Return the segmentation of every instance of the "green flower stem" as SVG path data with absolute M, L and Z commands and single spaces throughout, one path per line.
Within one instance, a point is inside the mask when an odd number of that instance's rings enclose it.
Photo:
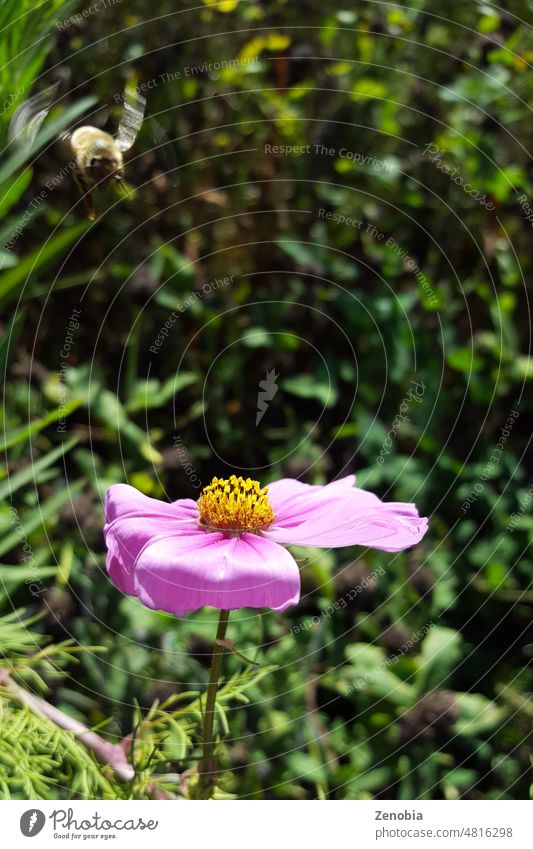
M 215 642 L 212 654 L 203 729 L 203 755 L 199 768 L 199 799 L 208 799 L 212 797 L 215 785 L 216 769 L 216 763 L 214 757 L 214 741 L 213 734 L 216 700 L 223 653 L 225 649 L 221 642 L 225 638 L 230 612 L 226 610 L 221 610 L 218 625 Z

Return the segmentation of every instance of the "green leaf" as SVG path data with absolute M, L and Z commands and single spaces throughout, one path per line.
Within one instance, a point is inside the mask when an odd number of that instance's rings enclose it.
M 78 437 L 74 437 L 60 445 L 35 461 L 31 462 L 24 468 L 3 480 L 0 484 L 0 500 L 11 496 L 21 487 L 30 482 L 38 482 L 40 472 L 52 465 L 57 459 L 64 456 L 78 441 Z
M 4 374 L 10 352 L 14 349 L 23 327 L 25 316 L 25 310 L 18 310 L 12 317 L 0 341 L 0 374 Z
M 23 540 L 27 539 L 37 528 L 44 528 L 45 523 L 50 519 L 57 516 L 58 511 L 67 502 L 83 487 L 85 481 L 79 480 L 58 492 L 40 504 L 29 513 L 20 518 L 16 528 L 5 536 L 0 542 L 0 556 L 13 549 Z
M 57 567 L 53 566 L 49 566 L 37 567 L 33 565 L 27 566 L 23 564 L 19 565 L 6 565 L 0 564 L 0 589 L 7 590 L 8 595 L 19 585 L 25 582 L 39 582 L 56 574 Z
M 151 462 L 160 462 L 162 458 L 160 453 L 151 445 L 145 432 L 136 424 L 129 419 L 125 408 L 115 394 L 108 390 L 102 389 L 95 393 L 92 408 L 95 414 L 104 421 L 107 426 L 115 432 L 119 431 L 126 439 L 133 443 L 144 458 Z
M 460 713 L 459 719 L 455 722 L 455 729 L 459 734 L 472 735 L 485 733 L 503 723 L 507 712 L 505 708 L 498 706 L 481 694 L 467 693 L 457 693 L 456 703 Z
M 347 647 L 346 654 L 351 666 L 351 681 L 346 690 L 345 695 L 348 696 L 352 693 L 370 693 L 387 699 L 393 704 L 403 706 L 409 706 L 413 703 L 415 696 L 413 687 L 407 684 L 393 673 L 394 660 L 387 658 L 381 648 L 363 643 L 356 643 Z
M 9 183 L 3 193 L 0 193 L 0 218 L 3 218 L 11 208 L 19 199 L 31 182 L 33 175 L 32 169 L 28 169 L 18 175 L 16 179 Z
M 434 689 L 441 689 L 445 687 L 447 681 L 462 656 L 462 639 L 460 634 L 453 629 L 437 626 L 433 626 L 423 641 L 419 661 L 419 665 L 415 682 L 418 693 L 422 694 Z
M 0 305 L 4 305 L 16 298 L 19 293 L 26 283 L 31 283 L 40 271 L 58 256 L 63 256 L 68 247 L 77 240 L 79 236 L 87 230 L 89 222 L 85 222 L 78 224 L 59 232 L 44 243 L 43 247 L 36 250 L 20 261 L 18 265 L 4 272 L 0 280 Z
M 282 388 L 286 391 L 298 397 L 312 399 L 316 400 L 327 408 L 334 406 L 337 402 L 338 394 L 336 387 L 332 386 L 330 383 L 308 374 L 304 374 L 285 379 L 282 383 Z
M 391 768 L 387 766 L 381 766 L 365 772 L 349 782 L 348 789 L 347 798 L 351 799 L 358 798 L 363 794 L 363 798 L 369 798 L 366 794 L 370 791 L 375 791 L 391 782 L 393 776 Z
M 483 359 L 473 353 L 471 349 L 465 346 L 457 348 L 449 352 L 446 357 L 448 365 L 455 370 L 465 373 L 476 372 L 481 370 L 483 366 Z
M 169 400 L 187 387 L 197 382 L 197 376 L 191 372 L 180 372 L 179 374 L 170 377 L 162 384 L 157 380 L 149 380 L 137 383 L 132 396 L 124 408 L 129 412 L 135 412 L 142 410 L 161 407 Z
M 3 451 L 25 441 L 48 426 L 50 424 L 67 417 L 81 405 L 82 401 L 79 399 L 75 399 L 60 407 L 53 410 L 44 417 L 8 435 L 3 442 L 0 443 L 0 451 Z

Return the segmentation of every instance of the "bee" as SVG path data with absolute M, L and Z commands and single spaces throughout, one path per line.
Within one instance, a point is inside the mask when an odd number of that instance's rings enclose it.
M 81 126 L 61 137 L 70 153 L 73 176 L 86 202 L 89 221 L 94 221 L 96 216 L 92 194 L 93 190 L 97 189 L 101 191 L 114 184 L 126 191 L 124 180 L 124 161 L 123 156 L 133 145 L 143 122 L 146 100 L 134 91 L 126 88 L 122 100 L 122 114 L 116 137 L 94 126 Z M 23 143 L 31 146 L 53 103 L 57 87 L 52 87 L 44 92 L 34 96 L 23 102 L 15 112 L 10 125 L 9 138 L 19 144 Z

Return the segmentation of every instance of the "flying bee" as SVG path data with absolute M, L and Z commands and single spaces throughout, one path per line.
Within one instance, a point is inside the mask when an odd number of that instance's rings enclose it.
M 89 221 L 96 218 L 92 192 L 95 188 L 101 191 L 114 184 L 127 191 L 124 182 L 124 163 L 123 156 L 133 145 L 143 122 L 146 99 L 133 91 L 126 88 L 122 100 L 122 113 L 116 137 L 94 126 L 82 126 L 60 137 L 71 155 L 73 176 L 86 201 Z M 10 125 L 9 138 L 19 144 L 32 144 L 53 103 L 57 85 L 23 102 L 15 112 Z

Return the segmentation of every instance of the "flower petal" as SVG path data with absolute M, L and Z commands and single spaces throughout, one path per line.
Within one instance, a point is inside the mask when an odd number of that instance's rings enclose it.
M 106 493 L 105 506 L 106 523 L 104 527 L 104 536 L 108 550 L 106 566 L 112 581 L 121 591 L 131 595 L 136 595 L 133 577 L 133 567 L 139 553 L 150 540 L 162 534 L 175 533 L 193 529 L 197 526 L 197 508 L 195 502 L 187 500 L 170 504 L 147 497 L 129 485 L 118 484 L 109 488 Z
M 134 570 L 135 593 L 146 606 L 176 614 L 182 611 L 194 611 L 205 605 L 230 610 L 245 607 L 261 608 L 266 607 L 280 611 L 298 602 L 300 593 L 300 579 L 298 567 L 286 549 L 255 534 L 244 534 L 239 537 L 226 537 L 221 533 L 207 533 L 200 530 L 200 534 L 173 536 L 152 540 L 139 555 Z
M 108 573 L 112 581 L 121 592 L 131 595 L 135 595 L 133 576 L 133 560 L 127 556 L 123 556 L 119 538 L 112 531 L 104 535 L 107 547 L 106 568 Z
M 358 545 L 389 551 L 399 551 L 416 544 L 426 533 L 428 524 L 426 518 L 420 518 L 415 505 L 406 503 L 383 503 L 375 494 L 344 484 L 347 479 L 322 487 L 310 487 L 306 490 L 292 488 L 288 486 L 280 487 L 278 493 L 275 486 L 269 487 L 269 495 L 274 488 L 274 498 L 269 498 L 275 513 L 275 522 L 269 530 L 264 532 L 265 537 L 277 543 L 331 548 Z
M 267 485 L 269 501 L 276 515 L 286 504 L 296 496 L 308 495 L 316 491 L 324 490 L 325 487 L 320 485 L 311 485 L 295 479 L 285 478 L 276 481 Z M 353 487 L 356 479 L 354 475 L 350 475 L 343 478 L 327 484 L 328 489 L 336 487 Z
M 378 497 L 372 493 L 353 487 L 354 475 L 323 486 L 311 486 L 301 483 L 297 489 L 281 481 L 285 485 L 278 489 L 276 484 L 269 485 L 268 490 L 269 500 L 275 515 L 275 522 L 272 529 L 298 526 L 303 522 L 313 523 L 324 515 L 324 510 L 332 510 L 338 505 L 346 505 L 348 499 L 352 509 L 357 509 L 360 513 L 369 511 L 382 503 Z
M 146 516 L 128 515 L 122 518 L 117 518 L 104 526 L 104 535 L 108 551 L 106 562 L 107 571 L 115 584 L 120 590 L 131 595 L 136 595 L 133 575 L 135 563 L 139 554 L 148 543 L 162 536 L 204 533 L 198 526 L 195 520 L 185 520 L 174 517 L 170 518 L 165 514 L 161 516 Z
M 156 517 L 167 516 L 171 518 L 192 518 L 198 515 L 196 502 L 190 499 L 183 499 L 170 503 L 151 498 L 141 493 L 133 487 L 126 484 L 115 484 L 106 490 L 105 501 L 105 512 L 107 524 L 115 519 L 127 516 L 135 516 L 144 517 L 149 516 Z

